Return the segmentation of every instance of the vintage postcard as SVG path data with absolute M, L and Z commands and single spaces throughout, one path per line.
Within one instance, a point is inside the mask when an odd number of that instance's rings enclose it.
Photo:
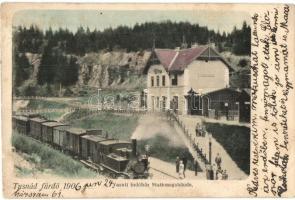
M 1 5 L 1 66 L 3 178 L 4 195 L 8 198 L 81 198 L 120 197 L 295 197 L 295 143 L 294 114 L 295 54 L 294 26 L 295 6 L 286 4 L 100 4 L 9 3 Z

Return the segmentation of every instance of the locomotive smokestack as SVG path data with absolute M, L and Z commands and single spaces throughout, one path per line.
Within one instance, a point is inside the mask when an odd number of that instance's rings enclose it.
M 132 139 L 132 156 L 136 157 L 137 151 L 137 140 L 136 139 Z

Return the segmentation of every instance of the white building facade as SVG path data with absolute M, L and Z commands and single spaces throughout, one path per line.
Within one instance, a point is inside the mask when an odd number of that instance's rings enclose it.
M 229 77 L 232 70 L 230 66 L 212 47 L 206 46 L 198 46 L 200 47 L 195 47 L 183 49 L 155 49 L 152 54 L 150 59 L 145 69 L 145 73 L 147 74 L 147 109 L 153 111 L 161 111 L 169 109 L 173 109 L 179 114 L 188 114 L 188 109 L 189 109 L 187 96 L 190 90 L 195 91 L 200 96 L 205 93 L 216 90 L 229 87 Z M 199 103 L 198 109 L 202 109 L 201 101 Z

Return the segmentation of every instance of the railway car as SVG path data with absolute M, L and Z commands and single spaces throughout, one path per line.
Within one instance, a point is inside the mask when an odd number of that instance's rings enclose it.
M 66 137 L 66 133 L 67 129 L 71 128 L 70 127 L 69 125 L 66 125 L 62 126 L 57 126 L 53 128 L 53 143 L 54 147 L 63 151 L 65 150 L 67 143 Z
M 28 134 L 32 137 L 41 141 L 42 137 L 42 123 L 49 122 L 52 120 L 49 120 L 43 117 L 37 116 L 39 117 L 30 118 L 29 120 L 30 130 L 30 134 Z
M 86 135 L 86 130 L 81 128 L 70 127 L 70 128 L 66 130 L 66 139 L 67 143 L 66 145 L 66 149 L 70 154 L 75 155 L 79 157 L 81 156 L 81 136 Z
M 65 126 L 65 124 L 59 122 L 53 121 L 49 121 L 51 122 L 46 122 L 42 123 L 42 141 L 47 143 L 49 144 L 53 144 L 53 131 L 54 127 Z
M 27 135 L 29 133 L 30 129 L 29 118 L 25 116 L 13 116 L 12 119 L 12 123 L 13 129 L 17 131 L 17 133 Z
M 100 150 L 101 154 L 101 163 L 107 167 L 113 169 L 118 172 L 122 172 L 125 171 L 126 168 L 128 163 L 129 163 L 129 155 L 124 157 L 115 153 L 117 149 L 123 149 L 121 148 L 131 149 L 131 144 L 130 142 L 112 139 L 113 140 L 108 140 L 100 142 L 99 143 Z
M 90 160 L 95 163 L 100 163 L 100 157 L 101 159 L 100 153 L 99 142 L 101 142 L 109 139 L 106 138 L 101 135 L 90 135 L 88 134 L 81 137 L 81 145 L 82 143 L 81 152 L 82 158 L 87 159 L 85 160 Z

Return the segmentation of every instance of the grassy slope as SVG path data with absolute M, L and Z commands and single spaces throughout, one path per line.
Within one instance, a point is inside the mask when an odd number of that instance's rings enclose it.
M 206 122 L 205 124 L 208 131 L 212 133 L 212 135 L 225 149 L 230 156 L 245 173 L 249 174 L 250 168 L 250 129 L 246 127 L 230 125 L 225 125 L 217 123 L 208 123 Z
M 38 170 L 42 170 L 47 168 L 52 169 L 53 173 L 60 176 L 74 178 L 92 178 L 96 176 L 96 173 L 93 172 L 86 168 L 80 163 L 74 160 L 70 157 L 60 152 L 42 144 L 35 141 L 28 137 L 14 133 L 12 137 L 12 144 L 16 149 L 29 155 L 26 159 L 30 162 L 32 162 L 38 166 Z M 24 171 L 21 169 L 17 169 L 17 171 L 22 170 L 21 173 L 26 174 L 30 171 Z
M 69 106 L 65 103 L 58 102 L 45 100 L 33 99 L 31 99 L 26 109 L 62 109 L 67 107 Z
M 92 116 L 86 119 L 81 120 L 77 121 L 72 124 L 74 126 L 83 128 L 88 129 L 102 129 L 104 132 L 107 131 L 110 138 L 111 137 L 116 138 L 124 140 L 129 140 L 131 136 L 137 125 L 138 116 L 132 116 L 118 115 L 110 113 L 100 113 L 95 116 Z

